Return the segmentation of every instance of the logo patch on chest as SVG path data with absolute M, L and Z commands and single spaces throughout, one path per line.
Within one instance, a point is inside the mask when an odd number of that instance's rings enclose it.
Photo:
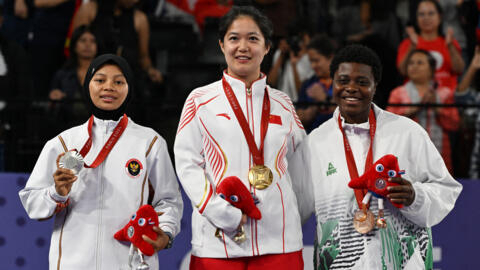
M 125 166 L 125 168 L 127 175 L 133 178 L 137 178 L 140 174 L 143 167 L 142 163 L 137 159 L 131 158 L 133 159 L 128 160 Z
M 328 167 L 328 171 L 327 169 L 326 175 L 329 176 L 335 173 L 337 173 L 337 169 L 335 168 L 331 162 L 329 162 Z

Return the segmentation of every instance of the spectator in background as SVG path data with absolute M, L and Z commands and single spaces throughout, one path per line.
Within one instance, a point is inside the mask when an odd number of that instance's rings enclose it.
M 62 68 L 56 72 L 52 84 L 51 90 L 49 96 L 50 100 L 55 101 L 51 106 L 58 126 L 55 128 L 58 132 L 70 126 L 82 123 L 85 118 L 88 118 L 89 114 L 87 109 L 82 99 L 82 92 L 83 82 L 87 70 L 91 62 L 95 57 L 97 53 L 97 47 L 96 38 L 91 30 L 88 26 L 84 25 L 76 28 L 72 35 L 70 47 L 70 57 Z
M 347 36 L 347 41 L 361 44 L 370 48 L 376 52 L 381 60 L 384 71 L 383 79 L 379 83 L 377 87 L 377 91 L 373 101 L 380 107 L 384 108 L 387 102 L 391 90 L 401 83 L 401 77 L 398 72 L 395 65 L 396 53 L 401 38 L 400 31 L 400 22 L 396 14 L 396 0 L 361 0 L 360 6 L 362 22 L 365 29 L 364 31 Z
M 289 24 L 293 21 L 297 20 L 299 11 L 299 6 L 302 1 L 290 0 L 253 0 L 249 1 L 238 1 L 241 2 L 250 2 L 264 14 L 272 21 L 274 31 L 274 35 L 273 40 L 276 41 L 281 37 L 286 37 L 289 33 Z
M 307 53 L 307 47 L 310 41 L 310 34 L 306 26 L 299 22 L 294 22 L 291 25 L 288 37 L 284 38 L 279 41 L 278 47 L 273 56 L 273 63 L 268 75 L 268 84 L 279 89 L 287 94 L 293 102 L 296 102 L 298 98 L 298 93 L 303 82 L 314 74 L 309 61 Z
M 463 130 L 462 134 L 467 133 L 473 133 L 472 139 L 473 145 L 473 151 L 472 148 L 472 143 L 467 144 L 464 151 L 462 152 L 462 156 L 468 155 L 470 159 L 469 162 L 469 177 L 473 179 L 480 179 L 480 115 L 478 112 L 478 108 L 473 108 L 470 110 L 462 110 L 463 114 L 462 122 L 468 130 Z M 457 91 L 457 98 L 460 103 L 480 104 L 480 97 L 478 89 L 480 89 L 480 72 L 477 71 L 480 69 L 480 47 L 477 45 L 474 56 L 459 85 Z M 471 153 L 471 155 L 467 154 Z
M 464 0 L 437 0 L 441 7 L 443 11 L 442 17 L 443 27 L 442 31 L 447 32 L 449 27 L 453 29 L 453 37 L 457 40 L 462 52 L 466 54 L 467 46 L 467 39 L 464 31 L 462 27 L 462 23 L 460 15 L 461 6 Z M 464 62 L 467 59 L 463 58 Z
M 198 26 L 203 32 L 205 20 L 206 17 L 212 17 L 219 18 L 226 14 L 231 8 L 233 4 L 233 0 L 196 0 L 194 7 L 193 14 L 195 17 Z
M 31 30 L 32 26 L 32 20 L 34 9 L 33 0 L 4 0 L 3 5 L 3 23 L 0 23 L 2 26 L 0 30 L 5 38 L 16 41 L 19 44 L 26 49 L 28 42 L 28 35 Z
M 329 67 L 334 55 L 336 49 L 336 45 L 334 41 L 325 35 L 314 36 L 307 47 L 307 52 L 311 66 L 315 74 L 303 83 L 299 95 L 297 109 L 297 113 L 305 129 L 308 133 L 330 118 L 335 107 L 321 106 L 313 104 L 308 105 L 303 103 L 331 102 L 332 92 L 332 80 L 329 71 Z
M 49 89 L 54 73 L 61 67 L 65 60 L 64 53 L 63 55 L 66 36 L 68 31 L 75 7 L 75 1 L 71 0 L 34 0 L 35 9 L 36 8 L 33 19 L 33 38 L 30 49 L 31 55 L 32 66 L 35 89 L 35 97 L 43 99 L 48 95 Z
M 466 39 L 466 50 L 464 54 L 467 58 L 465 62 L 468 63 L 474 57 L 475 49 L 477 43 L 477 39 L 476 30 L 479 23 L 479 10 L 478 4 L 480 3 L 476 0 L 457 0 L 458 4 L 458 11 L 459 21 L 465 35 Z
M 136 87 L 145 91 L 145 87 L 142 83 L 143 74 L 147 74 L 151 82 L 158 84 L 162 83 L 164 79 L 162 73 L 154 67 L 150 58 L 149 49 L 149 44 L 150 34 L 149 23 L 145 13 L 135 7 L 139 0 L 103 0 L 101 1 L 91 1 L 81 5 L 73 20 L 73 28 L 83 25 L 89 25 L 97 38 L 98 50 L 99 54 L 104 53 L 112 53 L 124 57 L 132 68 L 136 78 L 137 78 Z M 147 93 L 142 94 L 147 96 Z
M 409 80 L 405 85 L 398 87 L 392 91 L 389 99 L 389 103 L 400 103 L 407 104 L 412 103 L 435 104 L 439 103 L 446 104 L 454 104 L 454 93 L 447 87 L 437 85 L 434 78 L 436 62 L 432 55 L 426 50 L 417 49 L 410 52 L 406 59 L 407 69 L 407 76 Z M 460 119 L 457 108 L 453 107 L 395 107 L 391 106 L 386 109 L 391 112 L 411 118 L 420 124 L 426 130 L 435 146 L 441 154 L 444 161 L 450 173 L 453 173 L 452 159 L 450 143 L 448 132 L 455 131 L 458 129 Z
M 1 31 L 0 33 L 0 100 L 7 102 L 11 100 L 19 98 L 28 101 L 32 93 L 32 77 L 30 72 L 27 54 L 23 48 L 16 42 L 5 37 Z M 0 11 L 0 28 L 2 21 L 2 14 Z M 3 108 L 6 106 L 3 103 Z
M 412 51 L 416 49 L 421 49 L 428 50 L 436 60 L 437 65 L 435 75 L 435 80 L 442 86 L 449 87 L 453 92 L 456 88 L 457 84 L 457 75 L 462 73 L 464 68 L 464 62 L 462 58 L 460 46 L 453 36 L 453 29 L 449 27 L 445 36 L 442 34 L 442 10 L 439 3 L 434 0 L 423 0 L 419 2 L 416 15 L 415 28 L 410 26 L 406 30 L 408 37 L 402 41 L 398 49 L 397 56 L 397 67 L 402 75 L 407 76 L 406 72 L 407 62 L 407 55 Z

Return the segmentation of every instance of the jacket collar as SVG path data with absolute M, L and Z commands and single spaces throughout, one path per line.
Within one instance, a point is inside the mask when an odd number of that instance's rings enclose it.
M 124 116 L 122 115 L 119 119 L 115 120 L 105 120 L 98 118 L 94 116 L 94 129 L 106 130 L 107 132 L 109 131 L 113 131 L 122 118 Z M 130 118 L 129 121 L 130 123 Z
M 228 74 L 227 75 L 226 69 L 223 73 L 223 76 L 230 85 L 236 95 L 240 94 L 244 94 L 248 91 L 250 90 L 252 94 L 252 96 L 263 96 L 265 88 L 266 88 L 266 75 L 262 73 L 261 74 L 260 78 L 254 81 L 251 86 L 251 89 L 246 89 L 246 85 L 243 81 Z
M 354 127 L 356 128 L 369 130 L 369 123 L 368 119 L 365 123 L 355 124 L 351 124 L 345 123 L 344 119 L 340 114 L 340 118 L 342 122 L 342 126 L 345 127 Z M 372 103 L 374 113 L 378 124 L 379 119 L 381 121 L 382 116 L 383 112 L 376 104 Z M 336 125 L 338 125 L 338 117 L 340 113 L 338 105 L 334 112 L 333 117 L 334 122 L 335 120 Z

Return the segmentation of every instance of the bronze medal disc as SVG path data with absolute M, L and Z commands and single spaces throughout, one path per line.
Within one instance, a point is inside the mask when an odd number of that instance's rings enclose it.
M 365 213 L 361 210 L 359 210 L 355 212 L 353 220 L 353 225 L 356 231 L 362 234 L 365 234 L 371 231 L 375 226 L 375 218 L 372 212 L 369 210 Z
M 250 184 L 259 190 L 262 190 L 270 186 L 273 181 L 273 175 L 271 170 L 267 167 L 263 165 L 256 165 L 250 169 L 248 173 L 248 177 Z

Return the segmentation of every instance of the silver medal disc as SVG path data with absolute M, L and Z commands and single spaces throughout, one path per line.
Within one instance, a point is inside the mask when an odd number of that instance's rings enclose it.
M 84 164 L 83 158 L 77 151 L 73 150 L 71 151 L 65 152 L 65 154 L 64 155 L 60 157 L 59 163 L 59 167 L 68 169 L 73 170 L 74 174 L 78 174 L 81 169 L 83 168 Z

